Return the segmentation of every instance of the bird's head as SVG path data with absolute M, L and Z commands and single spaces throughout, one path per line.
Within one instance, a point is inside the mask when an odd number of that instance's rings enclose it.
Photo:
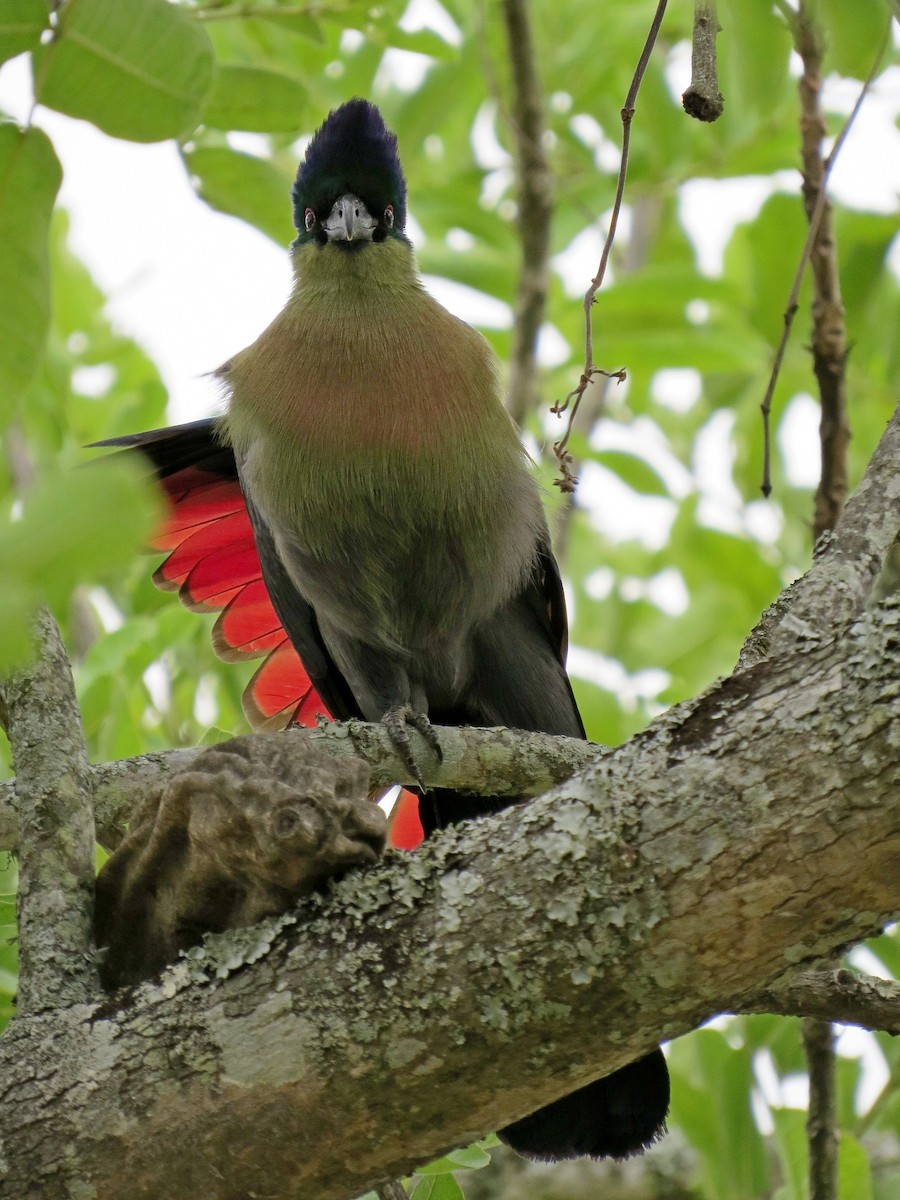
M 388 130 L 377 107 L 363 99 L 352 99 L 331 112 L 312 139 L 299 169 L 292 191 L 295 225 L 299 233 L 294 246 L 316 243 L 323 246 L 330 244 L 349 250 L 395 237 L 405 241 L 406 205 L 406 185 L 399 159 L 396 136 Z

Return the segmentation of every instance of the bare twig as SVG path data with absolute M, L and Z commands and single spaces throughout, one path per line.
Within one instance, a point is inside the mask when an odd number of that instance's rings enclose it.
M 777 347 L 770 376 L 761 406 L 764 438 L 764 467 L 761 491 L 767 498 L 771 493 L 771 440 L 770 419 L 772 399 L 798 304 L 798 296 L 804 272 L 810 258 L 827 198 L 827 182 L 838 155 L 878 71 L 890 38 L 891 25 L 889 21 L 871 69 L 852 109 L 836 138 L 831 151 L 822 165 L 821 177 L 815 203 L 809 216 L 809 229 L 794 278 L 783 319 L 784 325 L 781 338 Z
M 682 95 L 682 101 L 685 112 L 693 118 L 710 123 L 718 119 L 724 111 L 724 99 L 719 89 L 716 48 L 716 38 L 721 29 L 717 17 L 716 0 L 695 0 L 694 20 L 692 44 L 692 74 L 689 86 Z
M 19 833 L 19 863 L 18 924 L 20 967 L 18 1002 L 20 1012 L 29 1012 L 87 1001 L 99 991 L 91 953 L 94 871 L 94 830 L 90 774 L 70 667 L 55 622 L 47 611 L 38 616 L 39 662 L 2 683 L 7 729 L 17 772 L 16 787 Z
M 900 1036 L 900 982 L 861 975 L 844 968 L 833 970 L 803 970 L 786 981 L 760 992 L 740 1009 L 746 1013 L 776 1013 L 787 1016 L 816 1018 L 821 1022 L 833 1021 Z
M 802 1023 L 803 1039 L 809 1077 L 809 1101 L 807 1119 L 807 1134 L 809 1153 L 809 1200 L 837 1200 L 836 1072 L 833 1029 L 830 1022 L 807 1017 Z
M 598 374 L 624 379 L 624 371 L 604 372 L 594 364 L 593 351 L 592 309 L 596 295 L 602 285 L 615 235 L 622 202 L 627 172 L 631 125 L 635 111 L 636 98 L 666 10 L 666 0 L 659 0 L 658 5 L 621 112 L 623 129 L 622 148 L 616 191 L 606 239 L 597 271 L 585 295 L 583 303 L 585 319 L 585 365 L 578 384 L 552 411 L 560 414 L 568 410 L 569 416 L 566 432 L 554 447 L 561 471 L 561 478 L 554 481 L 566 494 L 575 490 L 576 480 L 572 470 L 573 460 L 567 445 L 580 402 L 591 380 Z
M 553 177 L 543 146 L 544 124 L 544 101 L 537 66 L 527 0 L 503 0 L 502 9 L 512 70 L 513 102 L 509 115 L 513 138 L 517 188 L 518 222 L 522 251 L 521 267 L 517 287 L 509 386 L 509 408 L 514 419 L 521 425 L 534 408 L 537 400 L 536 346 L 545 311 L 549 281 L 550 232 L 553 209 Z

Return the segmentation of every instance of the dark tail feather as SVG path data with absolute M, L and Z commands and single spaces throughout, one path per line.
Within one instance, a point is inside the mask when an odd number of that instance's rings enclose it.
M 580 1156 L 626 1158 L 646 1149 L 664 1133 L 670 1092 L 668 1071 L 662 1050 L 657 1050 L 610 1075 L 595 1081 L 499 1131 L 500 1140 L 524 1157 L 552 1161 Z

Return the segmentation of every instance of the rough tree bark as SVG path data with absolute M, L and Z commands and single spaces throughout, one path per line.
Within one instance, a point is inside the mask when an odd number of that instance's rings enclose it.
M 650 728 L 567 783 L 517 810 L 447 831 L 414 855 L 395 855 L 276 921 L 213 940 L 168 971 L 159 986 L 17 1019 L 0 1045 L 0 1090 L 6 1116 L 0 1138 L 3 1197 L 244 1197 L 351 1197 L 451 1146 L 498 1127 L 719 1012 L 749 1008 L 840 948 L 875 932 L 900 912 L 896 866 L 900 849 L 900 607 L 893 597 L 866 611 L 864 603 L 900 522 L 900 416 L 894 416 L 861 492 L 870 506 L 863 560 L 847 570 L 859 512 L 847 508 L 848 545 L 840 527 L 808 583 L 768 616 L 765 641 L 781 650 L 662 716 Z M 820 620 L 813 636 L 805 623 L 816 610 L 841 614 L 833 628 Z M 792 622 L 792 601 L 804 619 Z

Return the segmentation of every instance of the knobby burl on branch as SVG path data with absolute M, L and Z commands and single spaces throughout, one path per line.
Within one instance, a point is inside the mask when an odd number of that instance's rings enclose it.
M 387 824 L 382 810 L 369 799 L 369 767 L 359 758 L 338 762 L 308 740 L 272 734 L 242 736 L 210 748 L 148 796 L 134 818 L 128 835 L 97 878 L 95 937 L 101 952 L 100 979 L 107 990 L 151 979 L 209 932 L 225 932 L 287 911 L 296 901 L 352 867 L 374 863 L 385 847 Z

